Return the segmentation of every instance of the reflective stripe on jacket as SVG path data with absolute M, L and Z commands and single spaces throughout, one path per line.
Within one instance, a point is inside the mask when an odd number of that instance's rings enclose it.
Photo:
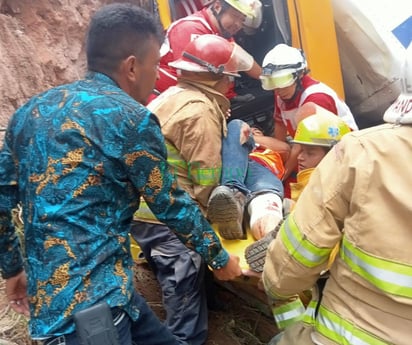
M 323 248 L 315 244 L 301 232 L 295 221 L 293 211 L 290 216 L 285 220 L 281 227 L 279 234 L 284 245 L 295 261 L 308 268 L 317 266 L 323 263 L 328 259 L 331 249 L 329 248 Z
M 188 163 L 184 160 L 177 149 L 171 144 L 166 141 L 166 145 L 168 153 L 168 161 L 173 169 L 174 167 L 175 171 L 176 177 L 179 177 L 179 172 L 183 170 L 186 175 L 182 176 L 188 178 L 180 178 L 181 187 L 183 187 L 183 183 L 195 184 L 200 186 L 207 187 L 213 187 L 217 185 L 220 179 L 221 171 L 221 166 L 213 167 L 207 167 L 201 166 L 200 162 Z
M 277 327 L 281 330 L 302 319 L 305 312 L 305 308 L 302 302 L 299 297 L 300 296 L 295 296 L 292 300 L 282 304 L 277 303 L 273 305 L 272 309 L 272 313 L 274 317 Z
M 412 160 L 408 159 L 412 151 L 412 127 L 386 124 L 347 134 L 325 157 L 311 176 L 310 180 L 277 237 L 269 247 L 263 274 L 263 282 L 270 295 L 285 298 L 312 287 L 326 268 L 333 248 L 340 243 L 339 252 L 330 269 L 330 275 L 326 283 L 316 317 L 314 302 L 302 319 L 313 326 L 312 339 L 314 343 L 326 345 L 345 344 L 386 344 L 409 345 L 412 327 L 412 257 L 410 253 L 412 242 L 410 219 L 412 209 L 410 205 Z
M 180 187 L 184 189 L 193 199 L 197 201 L 201 209 L 205 211 L 211 191 L 219 184 L 222 164 L 221 159 L 221 146 L 222 138 L 227 132 L 225 115 L 231 105 L 225 96 L 206 85 L 185 80 L 181 80 L 178 85 L 170 88 L 150 103 L 148 107 L 158 118 L 161 125 L 162 132 L 165 137 L 168 154 L 168 161 Z M 148 211 L 143 202 L 134 217 L 139 220 L 148 220 Z

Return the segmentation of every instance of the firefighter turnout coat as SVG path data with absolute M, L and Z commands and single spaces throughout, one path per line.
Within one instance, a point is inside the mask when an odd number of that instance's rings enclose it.
M 285 334 L 279 344 L 321 344 L 380 345 L 387 344 L 410 345 L 412 337 L 412 229 L 410 225 L 412 210 L 410 199 L 412 192 L 411 172 L 412 168 L 412 125 L 385 124 L 379 126 L 347 134 L 327 155 L 313 173 L 308 184 L 302 193 L 293 211 L 285 221 L 277 237 L 269 247 L 263 274 L 263 283 L 268 294 L 273 298 L 283 300 L 296 293 L 312 288 L 322 271 L 326 270 L 330 253 L 337 243 L 340 245 L 338 254 L 330 269 L 330 273 L 320 302 L 310 304 L 302 321 L 285 330 Z
M 227 132 L 226 121 L 226 115 L 231 104 L 226 97 L 205 84 L 182 79 L 176 86 L 171 87 L 150 103 L 148 107 L 158 118 L 161 125 L 162 132 L 165 137 L 166 145 L 168 152 L 168 161 L 177 179 L 178 185 L 186 191 L 199 205 L 202 211 L 205 212 L 211 191 L 219 184 L 222 166 L 221 151 L 222 136 L 226 136 Z M 135 213 L 135 219 L 143 221 L 157 222 L 153 215 L 142 200 L 141 208 Z

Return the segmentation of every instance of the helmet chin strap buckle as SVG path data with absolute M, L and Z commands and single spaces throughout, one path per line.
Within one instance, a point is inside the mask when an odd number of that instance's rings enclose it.
M 200 65 L 201 66 L 206 67 L 209 72 L 216 74 L 223 74 L 224 70 L 224 66 L 223 65 L 217 66 L 215 66 L 191 54 L 186 52 L 183 52 L 183 56 L 187 58 Z

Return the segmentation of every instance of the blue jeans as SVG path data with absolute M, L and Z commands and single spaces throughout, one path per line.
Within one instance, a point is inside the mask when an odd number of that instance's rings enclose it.
M 240 145 L 240 139 L 241 127 L 246 123 L 241 120 L 234 119 L 228 123 L 228 135 L 223 139 L 222 146 L 222 167 L 221 184 L 228 186 L 235 187 L 248 197 L 258 194 L 263 191 L 268 192 L 272 192 L 278 195 L 282 198 L 284 193 L 282 181 L 268 169 L 255 161 L 249 158 L 249 153 L 254 149 L 255 143 L 252 134 L 245 144 Z
M 126 313 L 122 312 L 119 313 L 119 309 L 115 307 L 113 314 L 114 322 L 118 333 L 119 343 L 121 345 L 178 345 L 180 344 L 167 328 L 164 326 L 147 304 L 144 298 L 135 292 L 133 295 L 131 303 L 141 312 L 138 320 L 132 321 Z M 43 345 L 81 345 L 76 333 L 71 333 L 71 334 L 55 337 L 44 341 Z
M 136 221 L 132 226 L 131 233 L 143 252 L 146 259 L 153 269 L 162 290 L 163 305 L 166 312 L 166 318 L 165 323 L 167 327 L 179 340 L 182 345 L 203 345 L 207 339 L 208 317 L 207 303 L 204 278 L 205 278 L 205 263 L 199 254 L 187 248 L 167 226 L 162 224 L 154 224 Z

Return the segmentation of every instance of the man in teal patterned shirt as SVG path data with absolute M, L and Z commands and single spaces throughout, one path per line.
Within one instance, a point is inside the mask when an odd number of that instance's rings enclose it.
M 129 246 L 129 232 L 131 220 L 142 196 L 156 216 L 176 233 L 181 241 L 199 253 L 212 268 L 218 279 L 226 280 L 241 275 L 237 259 L 226 252 L 198 208 L 186 193 L 178 188 L 167 164 L 164 140 L 156 117 L 143 106 L 152 89 L 158 73 L 159 50 L 162 39 L 160 27 L 150 14 L 134 5 L 114 4 L 103 7 L 92 18 L 87 37 L 88 72 L 85 79 L 51 89 L 34 97 L 19 109 L 11 118 L 0 155 L 0 271 L 6 282 L 6 292 L 11 306 L 16 311 L 30 316 L 29 328 L 33 339 L 43 339 L 47 345 L 79 345 L 73 318 L 74 314 L 102 302 L 110 306 L 121 345 L 179 344 L 133 288 L 132 261 Z M 20 202 L 23 208 L 26 254 L 23 260 L 11 218 L 11 211 Z

